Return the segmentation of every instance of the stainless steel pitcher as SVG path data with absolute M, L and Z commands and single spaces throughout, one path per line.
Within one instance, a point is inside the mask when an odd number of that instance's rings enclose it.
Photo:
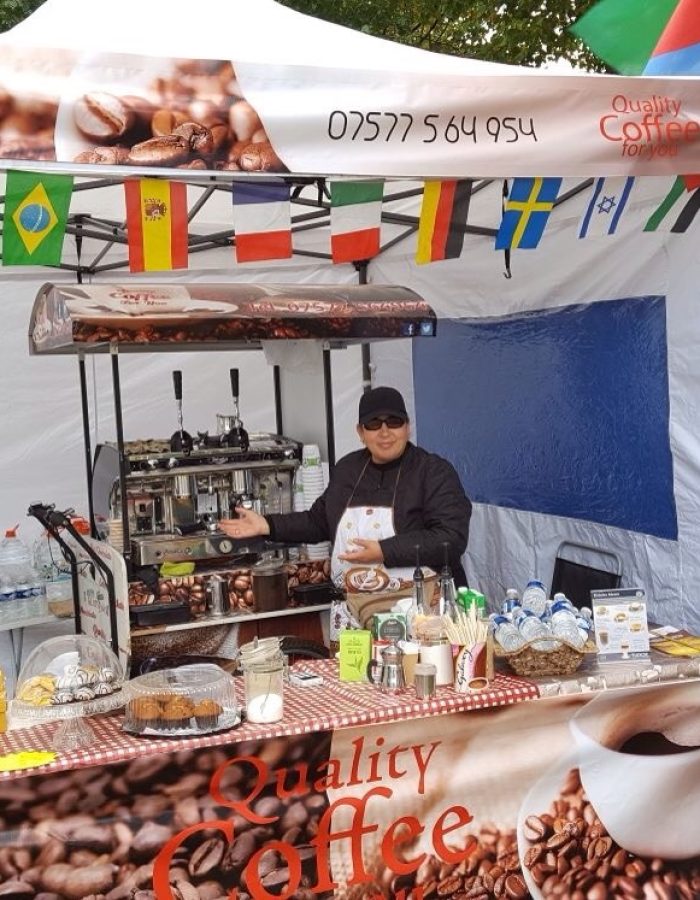
M 374 659 L 369 662 L 367 674 L 370 682 L 375 683 L 384 693 L 399 693 L 406 688 L 405 676 L 403 666 L 403 651 L 396 643 L 392 643 L 381 649 L 381 664 Z M 379 668 L 379 676 L 375 677 L 375 668 Z
M 230 614 L 228 582 L 226 578 L 218 574 L 214 574 L 209 578 L 206 588 L 207 612 L 212 617 L 222 617 Z

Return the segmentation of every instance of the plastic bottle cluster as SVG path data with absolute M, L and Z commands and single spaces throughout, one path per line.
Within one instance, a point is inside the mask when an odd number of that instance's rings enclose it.
M 532 642 L 535 649 L 545 651 L 555 649 L 559 641 L 564 641 L 578 648 L 582 648 L 586 642 L 592 627 L 592 612 L 588 609 L 577 610 L 562 592 L 557 594 L 549 601 L 542 581 L 530 580 L 520 598 L 516 589 L 508 589 L 500 614 L 494 614 L 490 618 L 495 640 L 506 652 L 518 651 L 527 643 Z
M 17 535 L 18 526 L 6 530 L 4 539 L 0 543 L 0 621 L 7 622 L 44 615 L 46 611 L 46 595 L 45 582 L 35 566 L 32 553 Z

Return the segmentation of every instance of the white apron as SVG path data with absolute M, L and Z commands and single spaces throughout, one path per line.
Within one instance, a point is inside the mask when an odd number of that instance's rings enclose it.
M 386 568 L 382 563 L 357 563 L 340 560 L 340 555 L 360 548 L 352 542 L 356 538 L 378 541 L 395 536 L 393 512 L 401 470 L 400 466 L 396 479 L 391 506 L 350 506 L 356 490 L 364 475 L 368 465 L 368 461 L 357 480 L 337 528 L 331 559 L 331 576 L 337 587 L 348 593 L 388 592 L 396 591 L 412 582 L 413 567 Z

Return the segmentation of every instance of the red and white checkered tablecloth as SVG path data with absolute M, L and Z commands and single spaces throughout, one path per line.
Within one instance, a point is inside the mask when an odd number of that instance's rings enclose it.
M 149 738 L 133 736 L 122 731 L 123 714 L 92 717 L 89 721 L 98 738 L 91 746 L 61 754 L 51 763 L 25 771 L 0 773 L 0 781 L 20 778 L 33 773 L 52 772 L 125 761 L 138 756 L 238 743 L 242 741 L 266 739 L 368 725 L 372 725 L 510 705 L 540 696 L 535 685 L 517 676 L 497 674 L 486 690 L 459 695 L 450 687 L 439 688 L 435 697 L 428 701 L 418 700 L 410 689 L 399 695 L 384 694 L 368 683 L 343 683 L 338 680 L 338 665 L 336 661 L 304 661 L 302 668 L 324 675 L 324 685 L 312 687 L 285 685 L 283 721 L 262 725 L 245 722 L 234 730 L 198 737 L 176 738 Z M 56 723 L 11 731 L 0 736 L 0 755 L 18 751 L 50 749 Z M 242 704 L 242 681 L 236 678 L 238 699 Z

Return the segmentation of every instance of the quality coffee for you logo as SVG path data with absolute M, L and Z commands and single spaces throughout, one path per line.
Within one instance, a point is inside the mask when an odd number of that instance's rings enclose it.
M 437 764 L 435 753 L 441 740 L 407 746 L 394 745 L 378 734 L 372 742 L 362 736 L 351 742 L 351 754 L 343 758 L 331 756 L 310 765 L 306 759 L 280 759 L 274 765 L 257 755 L 240 755 L 223 762 L 212 775 L 209 785 L 210 797 L 222 816 L 185 827 L 164 844 L 153 863 L 153 889 L 156 900 L 180 900 L 172 885 L 172 869 L 189 858 L 189 867 L 212 877 L 227 867 L 237 878 L 227 887 L 229 900 L 245 896 L 261 900 L 286 900 L 303 896 L 311 900 L 331 897 L 338 885 L 331 872 L 331 846 L 341 841 L 352 874 L 347 881 L 348 889 L 373 883 L 363 855 L 363 840 L 370 839 L 379 851 L 382 862 L 392 876 L 407 877 L 418 871 L 427 854 L 410 856 L 407 850 L 425 830 L 433 853 L 439 862 L 457 866 L 476 850 L 477 839 L 462 832 L 474 819 L 467 808 L 459 804 L 447 805 L 429 829 L 416 815 L 389 816 L 380 825 L 368 809 L 370 801 L 391 807 L 397 784 L 406 777 L 412 780 L 410 791 L 422 798 Z M 301 844 L 285 810 L 290 801 L 313 817 L 314 824 Z M 411 892 L 411 900 L 423 900 L 423 888 L 417 885 Z M 396 900 L 407 900 L 406 889 L 394 893 Z M 205 839 L 192 851 L 192 838 Z M 461 838 L 461 850 L 452 846 L 456 838 Z M 253 834 L 264 835 L 264 840 L 250 840 Z M 345 795 L 344 790 L 356 788 L 360 791 Z M 329 790 L 338 798 L 328 802 Z M 274 869 L 268 864 L 271 856 L 276 860 Z M 335 818 L 341 812 L 342 823 Z
M 672 157 L 677 155 L 679 146 L 696 142 L 700 136 L 700 123 L 684 114 L 682 100 L 666 95 L 653 94 L 640 97 L 619 93 L 612 97 L 609 109 L 599 119 L 599 129 L 604 139 L 619 144 L 621 157 L 637 158 L 649 161 L 658 157 Z

